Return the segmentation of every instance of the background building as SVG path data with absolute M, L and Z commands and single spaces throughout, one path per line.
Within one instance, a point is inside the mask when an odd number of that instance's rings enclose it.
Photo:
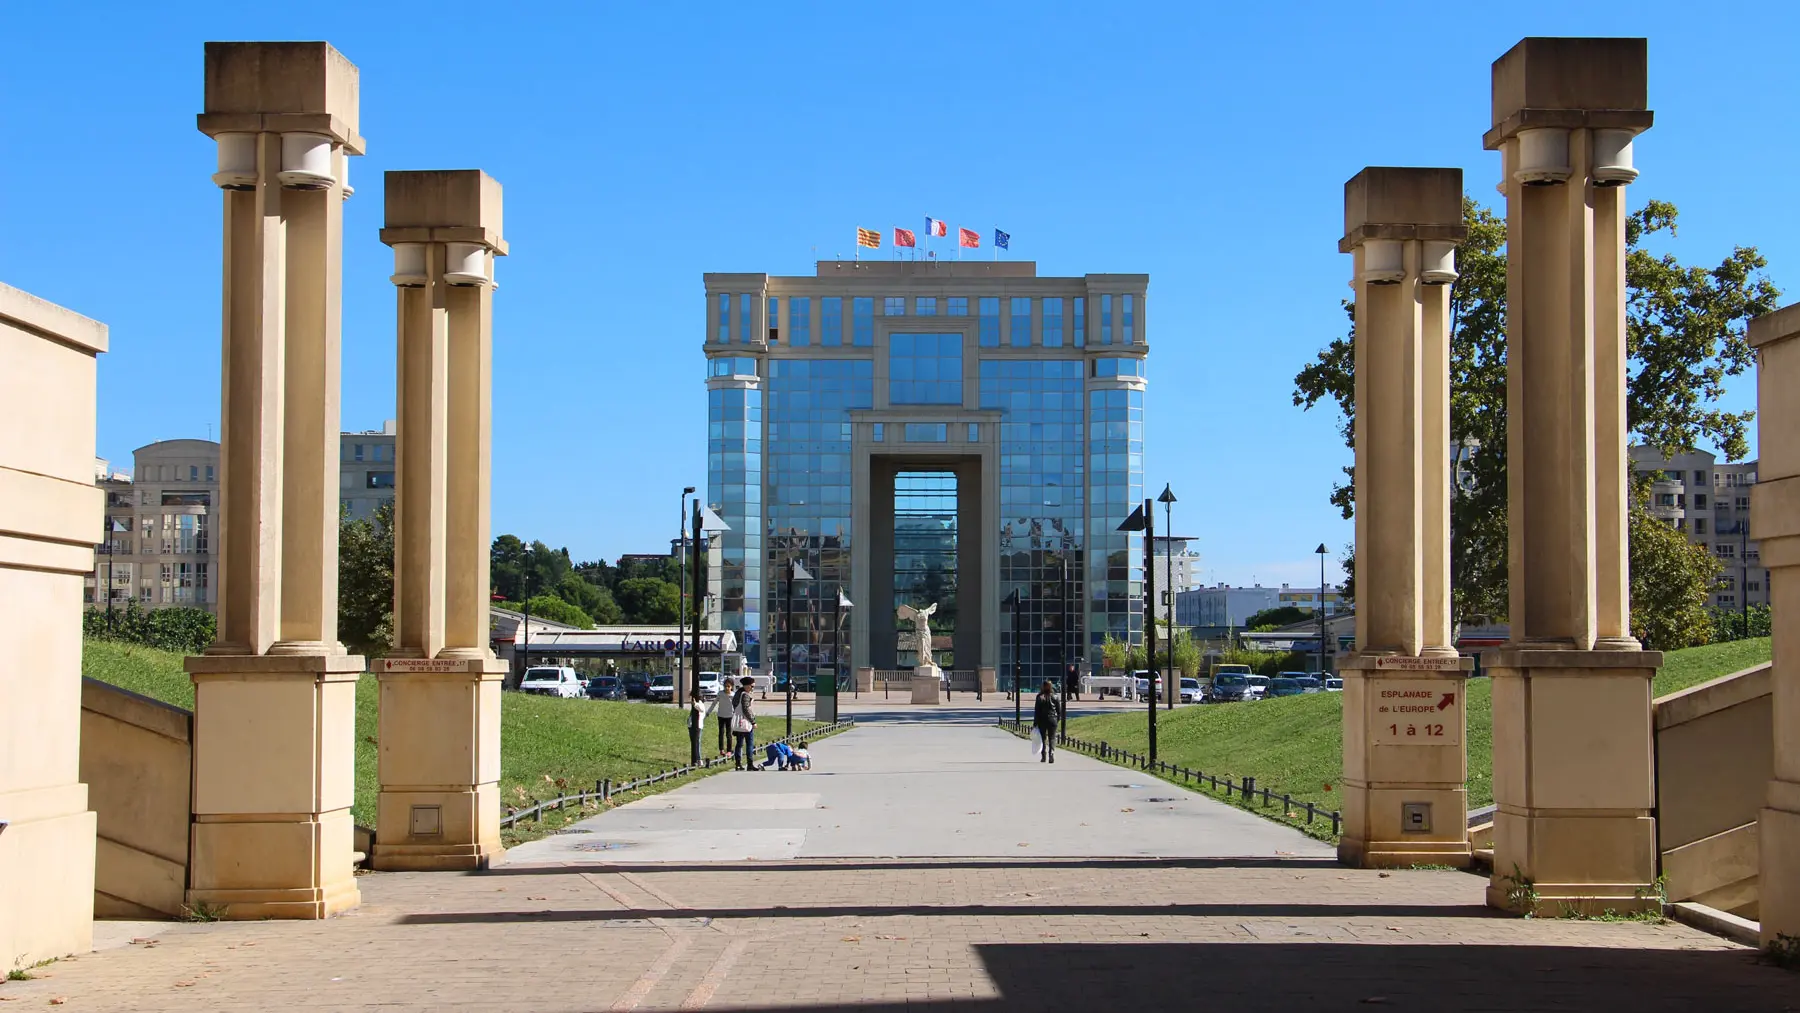
M 1154 609 L 1156 618 L 1163 623 L 1169 622 L 1171 603 L 1176 602 L 1180 592 L 1195 589 L 1195 575 L 1200 568 L 1200 556 L 1189 547 L 1197 539 L 1193 536 L 1157 535 L 1153 546 L 1154 562 L 1153 582 L 1156 589 Z M 1158 524 L 1162 522 L 1161 509 L 1158 505 Z
M 340 499 L 352 519 L 369 518 L 383 503 L 391 503 L 394 497 L 396 421 L 386 420 L 381 430 L 342 433 L 340 448 Z
M 705 275 L 709 449 L 707 499 L 732 529 L 723 539 L 722 623 L 740 636 L 749 664 L 782 672 L 780 661 L 831 670 L 839 591 L 852 599 L 850 642 L 854 665 L 886 670 L 911 664 L 898 647 L 896 605 L 938 603 L 933 649 L 948 669 L 998 668 L 1003 682 L 1013 674 L 1013 622 L 1001 605 L 1016 591 L 1020 598 L 1018 657 L 1025 680 L 1045 678 L 1085 655 L 1094 659 L 1106 635 L 1136 641 L 1141 637 L 1142 541 L 1116 529 L 1141 499 L 1146 275 L 1039 278 L 1032 262 L 820 262 L 810 278 L 730 273 Z M 792 585 L 796 614 L 791 645 L 784 624 L 794 561 L 812 577 Z
M 1767 570 L 1761 565 L 1759 544 L 1749 538 L 1750 488 L 1756 483 L 1757 463 L 1753 461 L 1719 465 L 1714 454 L 1693 450 L 1666 459 L 1654 448 L 1636 445 L 1630 449 L 1634 469 L 1652 475 L 1649 509 L 1651 515 L 1685 533 L 1690 540 L 1711 552 L 1721 565 L 1720 582 L 1709 603 L 1720 608 L 1739 608 L 1749 604 L 1769 604 Z
M 1292 587 L 1285 583 L 1278 587 L 1265 587 L 1259 584 L 1247 587 L 1220 585 L 1179 592 L 1176 599 L 1176 622 L 1178 626 L 1190 628 L 1197 637 L 1214 637 L 1244 627 L 1248 618 L 1263 610 L 1286 606 L 1312 610 L 1319 606 L 1319 591 L 1317 587 Z M 1327 585 L 1324 597 L 1325 612 L 1328 617 L 1338 614 L 1342 587 Z

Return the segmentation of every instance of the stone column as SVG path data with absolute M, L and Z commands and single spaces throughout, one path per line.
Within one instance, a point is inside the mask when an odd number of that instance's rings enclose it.
M 479 170 L 386 173 L 384 242 L 394 248 L 398 312 L 398 388 L 395 653 L 379 664 L 380 783 L 374 865 L 383 870 L 484 869 L 500 852 L 498 799 L 500 694 L 507 664 L 495 658 L 489 646 L 489 584 L 493 263 L 507 248 L 501 234 L 501 187 Z
M 0 620 L 0 968 L 90 951 L 95 898 L 96 818 L 80 775 L 82 586 L 93 567 L 93 547 L 103 522 L 103 495 L 94 483 L 97 355 L 108 350 L 105 325 L 0 283 L 0 403 L 7 406 L 0 451 Z
M 219 144 L 216 183 L 224 190 L 223 381 L 217 580 L 219 626 L 216 644 L 185 664 L 195 685 L 192 859 L 187 900 L 234 918 L 321 918 L 359 903 L 351 865 L 355 683 L 364 659 L 345 655 L 335 638 L 338 480 L 338 359 L 341 214 L 347 156 L 359 154 L 357 69 L 327 43 L 309 43 L 208 43 L 205 50 L 205 108 L 197 124 Z
M 1650 685 L 1662 656 L 1642 651 L 1629 632 L 1624 372 L 1623 185 L 1635 178 L 1630 141 L 1653 121 L 1647 108 L 1645 40 L 1527 38 L 1493 64 L 1493 124 L 1483 143 L 1503 153 L 1508 225 L 1508 475 L 1512 641 L 1493 660 L 1495 852 L 1489 904 L 1515 910 L 1636 911 L 1654 906 L 1655 844 Z
M 1800 402 L 1792 393 L 1800 382 L 1800 307 L 1798 303 L 1750 322 L 1749 339 L 1758 352 L 1758 416 L 1760 457 L 1756 485 L 1752 487 L 1752 537 L 1757 540 L 1769 575 L 1771 609 L 1775 619 L 1773 669 L 1771 675 L 1773 722 L 1773 771 L 1759 819 L 1759 914 L 1762 944 L 1774 945 L 1782 935 L 1800 939 L 1800 618 L 1800 519 Z
M 1344 686 L 1344 812 L 1347 819 L 1339 850 L 1342 860 L 1364 866 L 1467 865 L 1471 857 L 1466 828 L 1465 672 L 1473 665 L 1460 658 L 1451 641 L 1448 588 L 1450 463 L 1448 433 L 1449 289 L 1455 278 L 1454 248 L 1466 234 L 1462 216 L 1462 175 L 1459 169 L 1369 167 L 1346 183 L 1344 252 L 1353 253 L 1356 302 L 1356 521 L 1359 592 L 1356 652 L 1340 661 Z

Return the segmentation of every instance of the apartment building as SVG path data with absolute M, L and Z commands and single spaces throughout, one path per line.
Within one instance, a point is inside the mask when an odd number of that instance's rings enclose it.
M 1652 475 L 1649 511 L 1654 517 L 1685 533 L 1690 540 L 1711 552 L 1721 565 L 1721 581 L 1709 604 L 1722 608 L 1740 608 L 1746 605 L 1766 605 L 1769 601 L 1767 570 L 1761 565 L 1759 545 L 1749 537 L 1751 487 L 1756 483 L 1757 465 L 1755 461 L 1720 464 L 1712 453 L 1691 450 L 1666 459 L 1652 447 L 1633 446 L 1630 453 L 1635 470 Z

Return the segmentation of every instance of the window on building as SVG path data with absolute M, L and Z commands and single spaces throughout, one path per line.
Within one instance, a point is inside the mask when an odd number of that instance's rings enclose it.
M 884 442 L 885 438 L 884 423 L 877 422 L 872 424 L 871 438 L 872 442 Z
M 708 375 L 718 377 L 739 375 L 750 376 L 756 375 L 756 359 L 749 357 L 716 357 L 708 360 Z
M 1673 508 L 1675 504 L 1675 494 L 1671 493 L 1660 493 L 1656 495 L 1656 505 Z
M 1719 578 L 1719 590 L 1726 591 L 1732 591 L 1736 589 L 1736 578 L 1732 576 L 1726 575 Z
M 889 357 L 889 403 L 894 404 L 933 404 L 962 405 L 962 351 L 960 334 L 915 334 L 897 333 L 890 336 Z
M 190 465 L 188 479 L 190 481 L 199 481 L 200 476 L 199 467 L 195 465 Z
M 1115 377 L 1119 376 L 1136 377 L 1144 377 L 1144 359 L 1132 357 L 1133 358 L 1100 358 L 1094 360 L 1094 377 Z
M 947 304 L 946 314 L 952 316 L 968 316 L 968 297 L 950 297 L 946 300 Z
M 969 423 L 967 426 L 967 441 L 970 443 L 976 443 L 980 441 L 980 423 Z
M 727 344 L 730 340 L 731 296 L 726 293 L 720 293 L 717 298 L 717 322 L 716 343 Z
M 1679 518 L 1675 520 L 1675 529 L 1684 531 L 1687 530 L 1687 526 L 1685 518 Z
M 1045 297 L 1042 302 L 1042 343 L 1044 347 L 1062 347 L 1064 343 L 1063 327 L 1064 321 L 1063 299 L 1059 297 Z
M 887 316 L 901 316 L 906 314 L 906 299 L 902 297 L 884 297 L 884 303 L 883 314 Z
M 740 336 L 740 343 L 749 344 L 753 342 L 754 331 L 753 326 L 753 295 L 749 293 L 740 293 L 739 298 L 739 311 L 738 332 Z
M 1085 347 L 1086 321 L 1086 297 L 1074 297 L 1073 302 L 1073 320 L 1072 324 L 1073 338 L 1074 347 Z
M 1735 497 L 1735 507 L 1739 510 L 1747 510 L 1749 507 L 1749 497 L 1745 496 Z
M 1000 314 L 998 297 L 979 297 L 979 344 L 983 347 L 999 347 L 999 324 Z
M 389 489 L 394 488 L 394 472 L 384 471 L 378 472 L 372 471 L 367 474 L 366 489 Z
M 767 317 L 768 339 L 770 343 L 778 342 L 780 333 L 779 320 L 779 297 L 768 297 L 767 302 Z
M 786 330 L 788 335 L 789 345 L 797 347 L 811 345 L 810 297 L 790 297 L 788 301 L 788 317 Z
M 197 506 L 210 507 L 210 491 L 165 491 L 161 497 L 161 506 Z
M 1101 324 L 1100 345 L 1111 345 L 1113 341 L 1113 296 L 1109 294 L 1103 294 L 1100 298 L 1100 308 Z
M 1697 509 L 1705 509 L 1707 506 L 1707 498 L 1705 494 L 1701 493 L 1697 493 L 1693 495 L 1694 505 Z
M 853 345 L 861 347 L 873 347 L 873 297 L 853 297 Z
M 1735 558 L 1735 546 L 1728 543 L 1720 543 L 1715 546 L 1716 555 L 1722 558 Z
M 1762 585 L 1761 581 L 1745 581 L 1745 591 L 1758 592 L 1762 590 Z
M 362 462 L 365 458 L 365 445 L 360 443 L 355 443 L 352 449 L 352 460 L 355 462 Z
M 933 297 L 916 297 L 915 302 L 915 315 L 922 316 L 932 316 L 937 315 L 937 299 Z
M 1703 485 L 1706 483 L 1706 472 L 1701 470 L 1696 470 L 1694 473 L 1694 481 L 1696 484 Z
M 1122 298 L 1122 313 L 1123 343 L 1132 344 L 1136 342 L 1135 321 L 1135 296 L 1126 293 Z
M 820 344 L 824 346 L 837 347 L 842 345 L 843 330 L 842 297 L 821 297 L 821 313 Z
M 1012 297 L 1010 301 L 1010 314 L 1011 318 L 1010 339 L 1010 347 L 1030 347 L 1032 343 L 1032 299 L 1028 297 Z
M 943 443 L 948 441 L 948 434 L 947 423 L 905 423 L 903 440 L 910 443 L 927 442 Z
M 1736 603 L 1736 598 L 1735 594 L 1720 594 L 1716 597 L 1720 605 L 1732 605 Z
M 1693 524 L 1693 529 L 1695 534 L 1702 535 L 1707 533 L 1707 521 L 1703 518 L 1695 518 Z

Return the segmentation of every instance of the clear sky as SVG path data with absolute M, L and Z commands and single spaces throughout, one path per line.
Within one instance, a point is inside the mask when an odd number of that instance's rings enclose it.
M 382 170 L 481 167 L 505 185 L 507 257 L 496 302 L 494 529 L 567 547 L 577 560 L 667 548 L 681 486 L 704 486 L 703 271 L 809 272 L 812 258 L 852 254 L 854 227 L 920 226 L 925 215 L 1013 236 L 1013 255 L 1049 274 L 1148 272 L 1147 491 L 1173 484 L 1179 532 L 1198 535 L 1206 581 L 1316 582 L 1315 544 L 1352 538 L 1326 497 L 1348 458 L 1328 413 L 1291 407 L 1293 373 L 1342 327 L 1349 259 L 1338 254 L 1343 182 L 1366 164 L 1460 165 L 1477 200 L 1497 201 L 1498 155 L 1484 151 L 1491 61 L 1526 34 L 1649 36 L 1654 129 L 1638 141 L 1633 207 L 1654 196 L 1680 206 L 1682 258 L 1715 264 L 1735 243 L 1761 247 L 1783 289 L 1800 287 L 1800 123 L 1792 46 L 1800 20 L 1793 4 L 1479 4 L 1118 5 L 986 2 L 978 4 L 627 4 L 431 6 L 359 3 L 337 9 L 92 3 L 16 5 L 7 12 L 0 208 L 0 279 L 109 323 L 113 348 L 100 363 L 99 453 L 122 467 L 149 441 L 218 433 L 220 218 L 212 142 L 197 131 L 204 40 L 328 39 L 360 67 L 366 157 L 356 160 L 345 225 L 344 428 L 377 428 L 394 413 L 394 329 L 390 250 L 378 243 Z M 1729 402 L 1748 406 L 1755 386 L 1749 376 L 1732 385 Z

